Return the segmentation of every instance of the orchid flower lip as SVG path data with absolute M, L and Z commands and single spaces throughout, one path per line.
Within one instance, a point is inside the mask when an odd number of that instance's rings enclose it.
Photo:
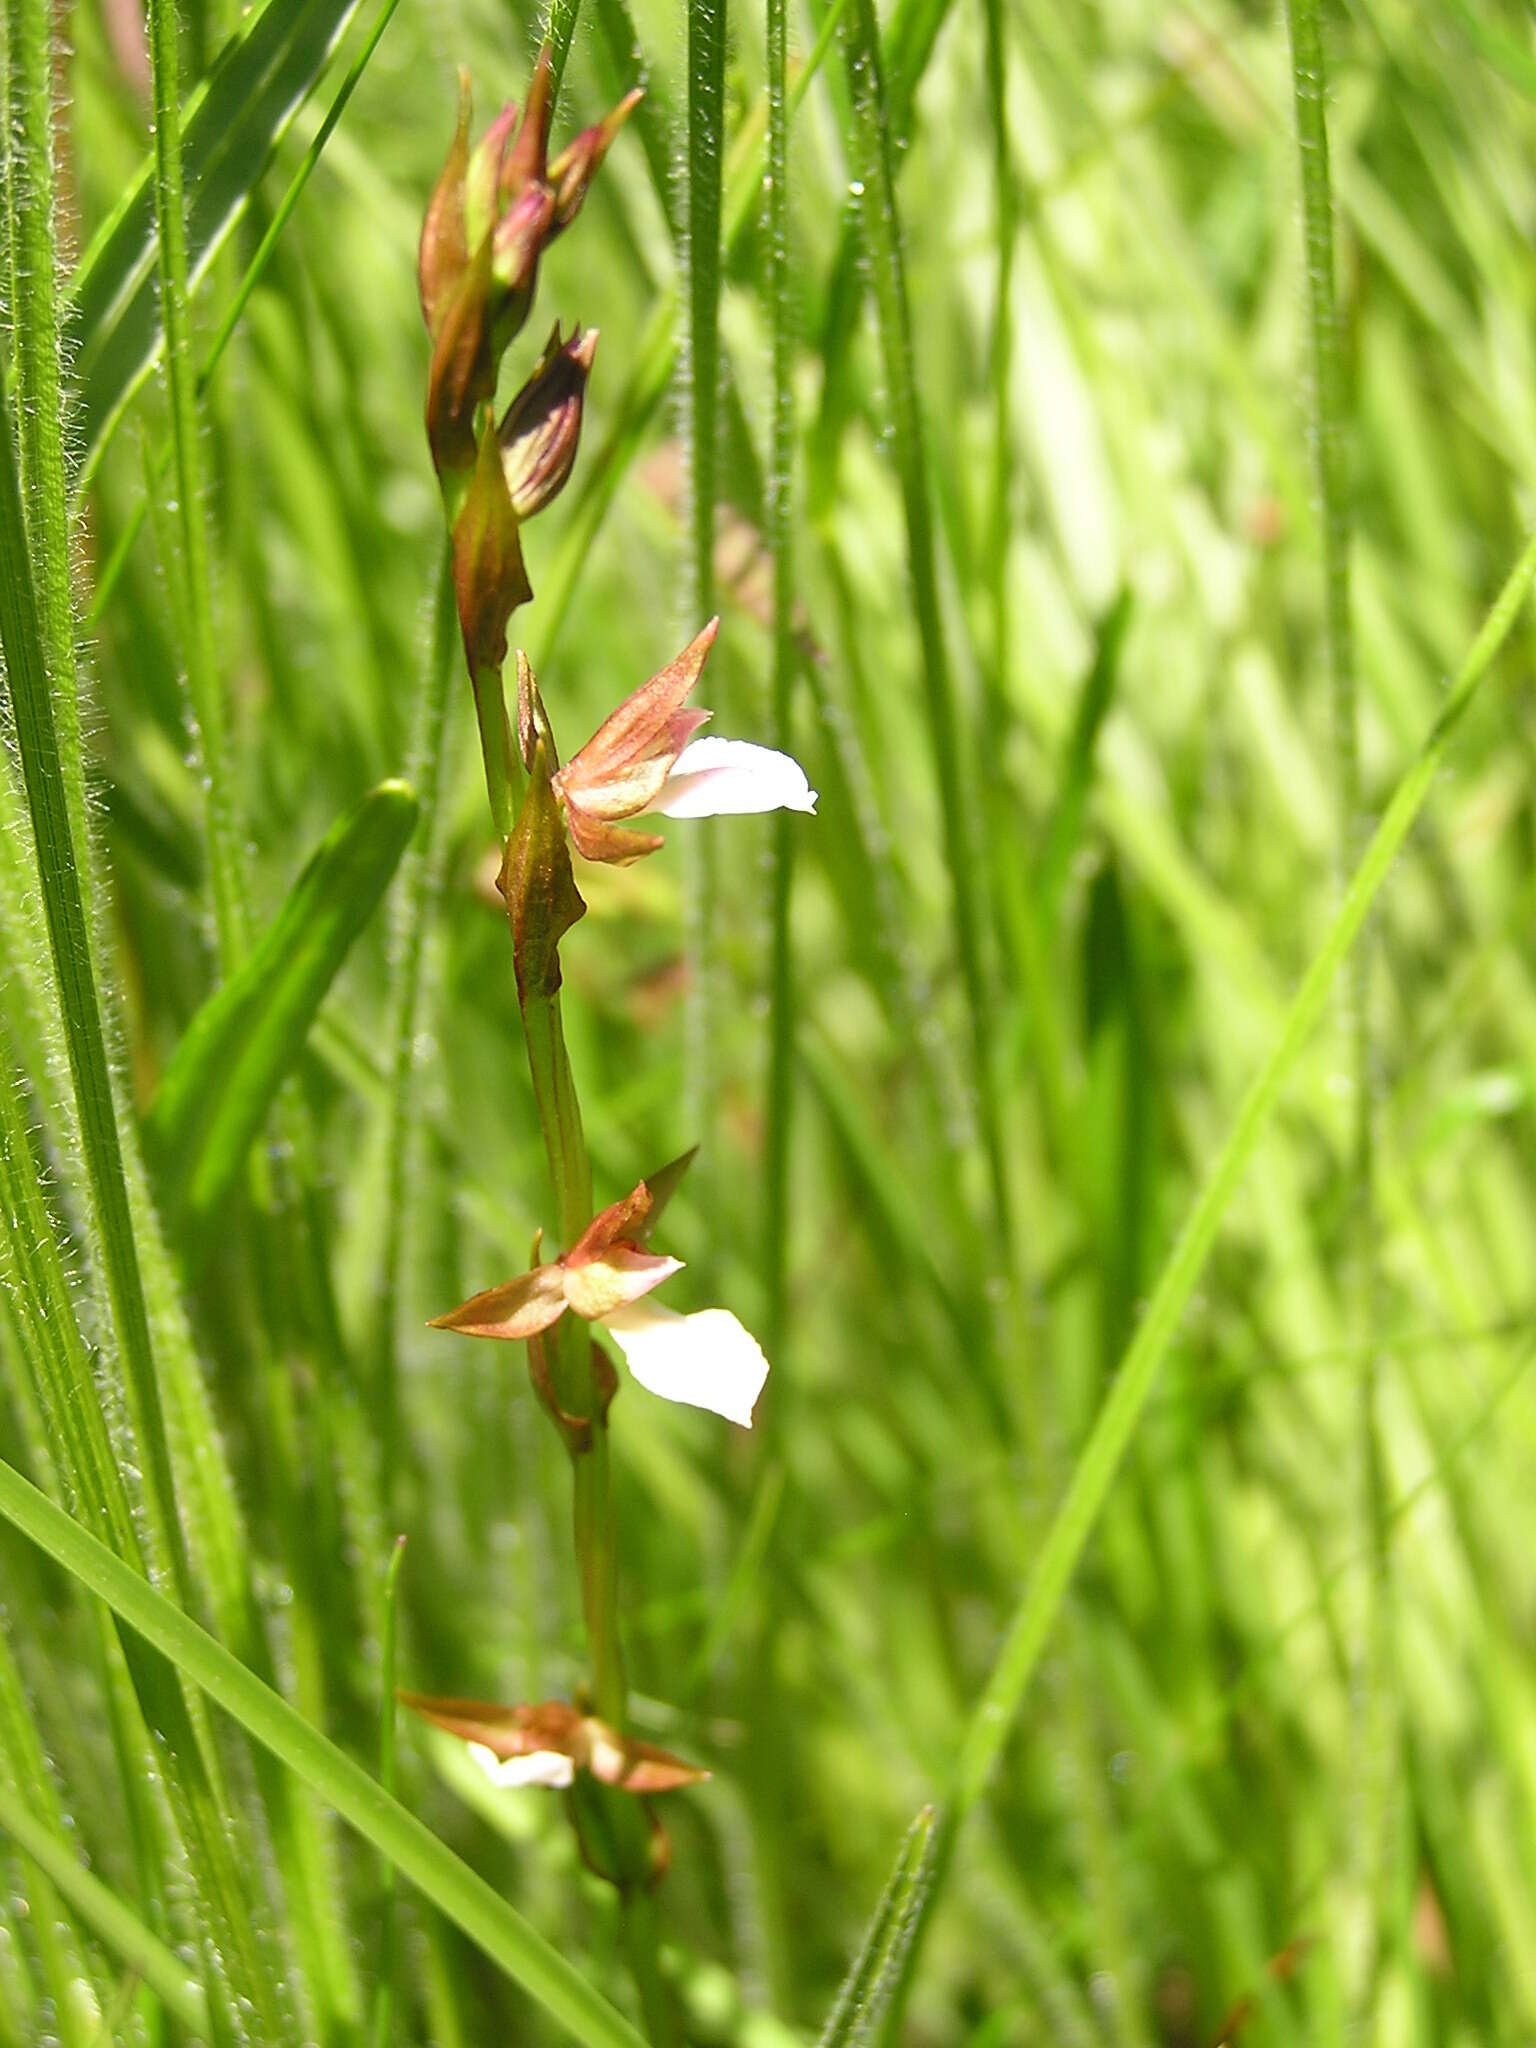
M 758 1342 L 729 1310 L 713 1308 L 682 1316 L 647 1299 L 629 1303 L 603 1318 L 602 1324 L 624 1355 L 633 1379 L 659 1397 L 710 1411 L 745 1428 L 751 1428 L 753 1411 L 770 1369 Z
M 689 741 L 679 754 L 649 810 L 654 814 L 683 818 L 751 814 L 787 808 L 814 815 L 818 799 L 801 765 L 786 753 L 749 742 L 712 735 Z
M 503 1788 L 534 1787 L 553 1789 L 566 1789 L 574 1782 L 575 1764 L 571 1757 L 559 1751 L 536 1751 L 508 1758 L 499 1757 L 485 1744 L 470 1740 L 467 1744 L 468 1754 L 493 1784 Z

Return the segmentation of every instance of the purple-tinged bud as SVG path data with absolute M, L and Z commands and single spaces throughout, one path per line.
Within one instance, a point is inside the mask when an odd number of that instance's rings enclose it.
M 539 259 L 550 236 L 555 201 L 547 186 L 531 184 L 497 223 L 491 238 L 491 272 L 494 284 L 492 312 L 492 344 L 497 360 L 524 326 L 532 307 L 536 288 Z
M 491 231 L 502 208 L 499 196 L 502 168 L 520 118 L 517 106 L 509 102 L 468 155 L 465 177 L 465 213 L 467 237 L 471 246 L 476 246 Z
M 499 196 L 502 209 L 514 203 L 531 184 L 546 182 L 548 136 L 553 107 L 553 77 L 551 53 L 547 43 L 541 49 L 526 97 L 521 124 L 514 143 L 505 151 L 500 168 Z
M 558 323 L 534 372 L 511 402 L 499 428 L 501 457 L 512 508 L 521 521 L 541 512 L 559 493 L 569 477 L 578 448 L 582 422 L 584 394 L 598 339 L 598 330 L 577 328 L 563 344 Z
M 600 122 L 579 133 L 547 168 L 546 179 L 554 195 L 554 226 L 550 239 L 568 227 L 580 209 L 589 185 L 602 163 L 614 139 L 643 95 L 643 89 L 635 88 Z

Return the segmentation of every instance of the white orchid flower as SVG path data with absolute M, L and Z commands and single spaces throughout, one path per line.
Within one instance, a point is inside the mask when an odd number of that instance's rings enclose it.
M 590 860 L 623 865 L 657 850 L 664 842 L 659 836 L 626 828 L 620 821 L 648 814 L 685 818 L 751 814 L 786 808 L 814 814 L 817 798 L 802 767 L 787 754 L 746 741 L 692 737 L 711 714 L 684 706 L 717 635 L 719 620 L 714 618 L 680 655 L 616 709 L 581 750 L 551 778 L 577 850 Z
M 645 1300 L 651 1291 L 682 1268 L 682 1261 L 649 1252 L 644 1246 L 657 1206 L 644 1180 L 631 1194 L 602 1212 L 564 1256 L 481 1293 L 433 1322 L 434 1326 L 477 1337 L 506 1341 L 536 1339 L 569 1311 L 606 1330 L 624 1356 L 634 1380 L 662 1398 L 705 1409 L 748 1429 L 770 1367 L 758 1342 L 729 1310 L 715 1307 L 684 1316 Z

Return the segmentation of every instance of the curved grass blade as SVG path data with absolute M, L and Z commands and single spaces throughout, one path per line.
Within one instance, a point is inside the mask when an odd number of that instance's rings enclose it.
M 168 1223 L 194 1268 L 208 1248 L 211 1232 L 280 1085 L 302 1052 L 311 1024 L 353 942 L 379 901 L 413 832 L 419 808 L 414 794 L 401 782 L 385 782 L 334 827 L 300 876 L 278 916 L 242 967 L 201 1007 L 168 1066 L 146 1123 L 146 1149 Z
M 0 1463 L 0 1515 L 121 1617 L 337 1812 L 575 2039 L 592 2048 L 645 2048 L 640 2036 L 535 1929 L 356 1763 L 229 1654 L 221 1645 L 66 1515 L 10 1466 Z
M 1286 1012 L 1270 1054 L 1254 1078 L 1153 1290 L 1042 1543 L 986 1687 L 972 1712 L 956 1763 L 949 1801 L 937 1824 L 933 1853 L 934 1881 L 924 1899 L 884 2039 L 894 2041 L 921 1945 L 962 1822 L 980 1798 L 1018 1714 L 1059 1610 L 1239 1185 L 1296 1061 L 1318 1024 L 1335 982 L 1435 782 L 1453 735 L 1536 584 L 1536 539 L 1532 537 L 1512 570 L 1449 689 L 1437 719 L 1385 808 L 1325 934 Z
M 296 9 L 285 0 L 269 0 L 250 26 L 226 48 L 204 89 L 190 100 L 181 123 L 187 194 L 187 287 L 192 294 L 242 214 L 277 145 L 317 81 L 355 11 L 359 0 L 308 0 Z M 147 159 L 111 219 L 88 248 L 70 286 L 65 340 L 82 398 L 78 422 L 80 462 L 77 490 L 85 490 L 113 429 L 158 357 L 163 337 L 157 289 L 152 157 Z

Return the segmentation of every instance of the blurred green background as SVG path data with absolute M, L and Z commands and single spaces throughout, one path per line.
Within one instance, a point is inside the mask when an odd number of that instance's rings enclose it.
M 1272 7 L 902 0 L 885 11 L 879 114 L 898 216 L 874 223 L 849 60 L 861 0 L 832 25 L 792 110 L 788 318 L 794 743 L 821 813 L 793 825 L 790 980 L 775 988 L 771 822 L 674 825 L 659 857 L 627 871 L 582 872 L 590 913 L 565 945 L 566 1018 L 599 1201 L 698 1140 L 701 1161 L 667 1216 L 670 1301 L 727 1303 L 776 1340 L 749 1437 L 625 1386 L 613 1414 L 624 1624 L 638 1733 L 709 1765 L 712 1781 L 664 1805 L 660 1929 L 688 2040 L 778 2048 L 818 2033 L 895 1856 L 925 1800 L 940 1796 L 1043 1532 L 1189 1206 L 1337 895 L 1336 747 L 1323 650 L 1323 574 L 1287 25 Z M 1335 1018 L 1312 1038 L 1236 1198 L 1100 1519 L 986 1796 L 959 1836 L 900 2025 L 913 2044 L 1518 2043 L 1536 2036 L 1533 631 L 1525 619 L 1457 741 L 1368 934 L 1368 1091 L 1375 1104 L 1362 1289 L 1349 1164 L 1359 1078 Z M 443 1339 L 424 1320 L 525 1262 L 550 1218 L 469 705 L 456 657 L 440 798 L 410 858 L 426 878 L 424 973 L 409 1149 L 391 1195 L 401 881 L 359 938 L 262 1133 L 205 1266 L 152 1302 L 214 1429 L 170 1401 L 196 1579 L 220 1634 L 219 1583 L 304 1716 L 373 1767 L 382 1589 L 391 1538 L 409 1537 L 399 1587 L 400 1682 L 419 1691 L 521 1701 L 570 1694 L 584 1665 L 564 1458 L 528 1388 L 522 1351 Z M 427 357 L 414 271 L 421 214 L 453 130 L 457 65 L 484 121 L 521 93 L 545 24 L 516 0 L 400 0 L 200 404 L 218 686 L 260 932 L 331 823 L 379 779 L 408 772 L 426 674 L 442 524 L 420 420 Z M 565 751 L 686 641 L 710 608 L 724 617 L 701 697 L 730 734 L 773 738 L 772 550 L 764 538 L 774 391 L 763 16 L 693 1 L 725 39 L 720 151 L 691 117 L 688 11 L 665 0 L 590 0 L 579 10 L 556 140 L 645 83 L 514 353 L 514 383 L 557 318 L 601 329 L 581 454 L 560 503 L 528 531 L 533 604 L 515 619 Z M 1402 774 L 1519 547 L 1536 478 L 1536 32 L 1523 0 L 1329 6 L 1325 19 L 1365 809 Z M 167 409 L 157 372 L 104 434 L 118 302 L 66 339 L 66 445 L 91 457 L 74 539 L 99 954 L 127 1094 L 141 1111 L 215 979 Z M 199 1909 L 172 1853 L 145 1855 L 114 1717 L 122 1657 L 97 1610 L 9 1534 L 4 1539 L 0 1782 L 187 1958 Z M 216 1735 L 282 2029 L 244 2012 L 250 2040 L 367 2040 L 384 1908 L 373 1856 L 306 1793 L 288 1809 L 221 1720 Z M 480 1782 L 451 1743 L 402 1727 L 401 1796 L 626 2011 L 611 1897 L 578 1867 L 559 1799 Z M 7 1056 L 109 1420 L 132 1461 L 40 951 L 36 885 L 12 774 L 1 935 Z M 61 1902 L 7 1834 L 0 1905 L 0 2041 L 195 2039 L 142 1986 L 91 1914 Z M 138 174 L 150 144 L 144 25 L 134 0 L 75 0 L 54 15 L 65 278 Z M 195 287 L 198 363 L 373 16 L 268 0 L 293 35 L 341 31 L 331 68 L 299 103 L 269 162 L 231 117 L 232 147 L 200 172 L 241 203 Z M 536 2043 L 563 2037 L 453 1926 L 403 1892 L 393 2038 L 404 2044 Z M 67 1500 L 41 1419 L 13 1214 L 1 1321 L 3 1456 Z M 181 17 L 189 93 L 233 35 L 250 35 L 226 0 Z M 697 311 L 718 284 L 718 445 L 700 450 Z M 882 346 L 879 288 L 899 252 L 913 334 L 909 381 Z M 398 1346 L 401 1470 L 380 1476 L 380 1347 Z M 788 1132 L 787 1250 L 777 1300 L 766 1162 Z M 789 7 L 791 84 L 827 25 L 821 0 Z M 698 253 L 717 167 L 726 193 L 719 276 Z M 911 550 L 932 546 L 934 606 L 912 603 Z

